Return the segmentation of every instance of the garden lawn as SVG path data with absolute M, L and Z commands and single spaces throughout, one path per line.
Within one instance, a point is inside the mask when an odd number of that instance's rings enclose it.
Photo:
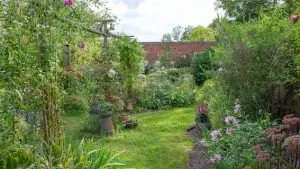
M 104 146 L 115 152 L 123 152 L 120 157 L 120 161 L 126 164 L 125 168 L 148 169 L 187 169 L 187 164 L 188 156 L 193 144 L 193 139 L 188 137 L 185 135 L 187 127 L 194 122 L 194 108 L 177 108 L 179 109 L 174 109 L 149 113 L 138 114 L 131 116 L 139 122 L 138 127 L 133 130 L 119 130 L 114 136 L 110 136 L 103 139 L 96 138 L 93 140 L 102 142 Z M 78 124 L 79 119 L 68 117 L 66 119 L 68 127 L 66 129 L 67 135 L 77 135 L 78 133 L 78 127 L 73 128 L 72 126 Z M 74 129 L 73 132 L 69 131 L 70 127 Z

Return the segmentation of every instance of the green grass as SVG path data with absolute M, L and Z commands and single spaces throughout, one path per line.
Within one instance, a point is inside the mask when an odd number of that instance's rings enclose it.
M 110 136 L 100 140 L 99 136 L 93 138 L 96 141 L 102 142 L 104 147 L 108 148 L 115 152 L 123 152 L 120 157 L 120 161 L 126 164 L 126 168 L 147 169 L 185 169 L 187 166 L 188 155 L 191 149 L 193 141 L 192 138 L 188 138 L 185 134 L 186 129 L 194 120 L 194 108 L 181 108 L 177 109 L 174 109 L 163 111 L 133 115 L 132 117 L 138 121 L 138 127 L 133 130 L 118 131 L 114 136 Z M 83 133 L 80 133 L 80 127 L 82 127 L 80 122 L 85 117 L 66 117 L 66 135 L 71 135 L 74 137 L 81 137 Z

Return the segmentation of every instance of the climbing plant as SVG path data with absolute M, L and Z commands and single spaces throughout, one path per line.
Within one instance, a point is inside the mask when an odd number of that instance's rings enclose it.
M 127 99 L 132 99 L 134 98 L 133 91 L 133 86 L 135 82 L 138 75 L 142 70 L 144 59 L 144 51 L 142 47 L 138 41 L 129 37 L 125 36 L 115 39 L 114 43 L 118 51 L 119 59 L 119 70 L 122 78 L 121 82 L 125 88 L 127 95 Z

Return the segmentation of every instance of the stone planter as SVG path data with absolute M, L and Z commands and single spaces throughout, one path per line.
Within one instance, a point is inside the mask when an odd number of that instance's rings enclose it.
M 113 112 L 111 111 L 106 111 L 108 112 L 103 112 L 101 115 L 102 119 L 103 118 L 111 117 L 113 114 Z
M 108 135 L 112 135 L 114 132 L 114 128 L 112 120 L 112 117 L 110 116 L 108 117 L 102 118 L 103 130 L 104 134 Z
M 103 133 L 106 135 L 112 135 L 114 132 L 114 128 L 112 118 L 113 113 L 112 111 L 108 111 L 106 112 L 102 112 L 101 114 L 101 118 Z

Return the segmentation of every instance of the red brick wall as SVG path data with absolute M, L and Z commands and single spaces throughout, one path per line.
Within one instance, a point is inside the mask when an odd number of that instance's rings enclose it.
M 147 54 L 146 56 L 146 60 L 147 60 L 149 64 L 154 64 L 156 60 L 160 59 L 159 58 L 159 55 L 163 53 L 163 46 L 170 48 L 171 50 L 172 55 L 178 56 L 182 56 L 186 55 L 189 56 L 193 54 L 195 52 L 200 52 L 205 50 L 213 46 L 215 44 L 212 42 L 166 42 L 168 43 L 160 42 L 143 42 L 140 44 L 142 44 Z M 168 56 L 171 57 L 173 56 Z

